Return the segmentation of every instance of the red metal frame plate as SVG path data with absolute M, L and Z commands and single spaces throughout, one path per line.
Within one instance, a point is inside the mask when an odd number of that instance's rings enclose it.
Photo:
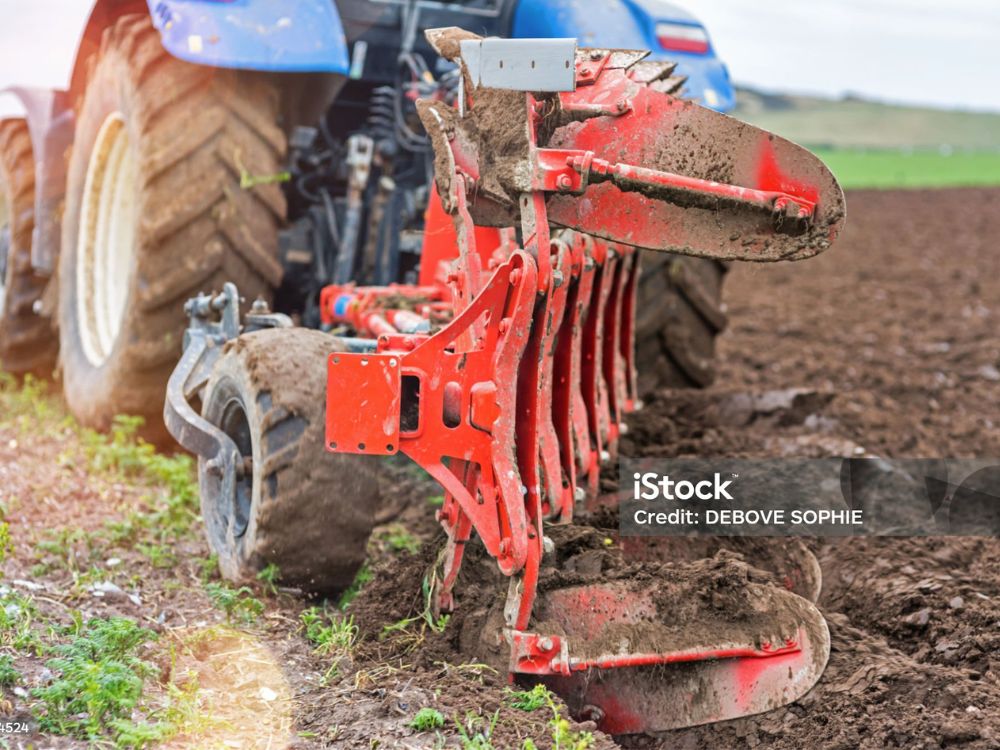
M 394 354 L 376 354 L 354 355 L 342 353 L 333 353 L 328 358 L 327 375 L 326 449 L 331 452 L 383 455 L 391 455 L 398 452 L 400 427 L 398 416 L 401 406 L 401 358 Z M 342 408 L 348 401 L 351 405 L 349 409 Z

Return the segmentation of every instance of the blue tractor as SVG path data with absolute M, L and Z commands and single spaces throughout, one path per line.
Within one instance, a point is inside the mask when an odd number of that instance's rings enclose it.
M 262 298 L 306 325 L 318 327 L 317 296 L 324 284 L 352 281 L 379 284 L 416 279 L 420 268 L 421 231 L 431 192 L 431 147 L 414 112 L 416 98 L 452 98 L 460 78 L 454 65 L 439 59 L 422 36 L 425 28 L 459 26 L 488 37 L 577 37 L 582 45 L 653 50 L 652 58 L 676 60 L 686 96 L 723 112 L 735 104 L 732 86 L 703 26 L 683 9 L 659 0 L 285 0 L 97 0 L 83 31 L 67 90 L 8 89 L 21 100 L 26 116 L 0 122 L 0 360 L 7 371 L 49 373 L 58 361 L 69 409 L 85 424 L 105 429 L 117 413 L 143 414 L 150 437 L 162 436 L 160 409 L 165 382 L 181 351 L 184 299 L 234 280 L 247 299 Z M 636 348 L 645 387 L 661 384 L 704 385 L 712 379 L 713 338 L 726 321 L 718 296 L 724 268 L 714 261 L 659 255 L 644 269 Z

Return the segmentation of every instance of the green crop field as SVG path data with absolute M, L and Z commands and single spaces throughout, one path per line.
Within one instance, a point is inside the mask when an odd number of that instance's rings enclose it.
M 834 99 L 766 92 L 738 87 L 735 117 L 799 143 L 818 154 L 829 166 L 845 188 L 910 188 L 1000 185 L 1000 113 L 940 109 L 884 103 L 853 97 Z
M 1000 151 L 984 152 L 955 152 L 950 154 L 937 151 L 866 150 L 814 148 L 814 152 L 828 165 L 845 188 L 908 188 L 1000 185 Z

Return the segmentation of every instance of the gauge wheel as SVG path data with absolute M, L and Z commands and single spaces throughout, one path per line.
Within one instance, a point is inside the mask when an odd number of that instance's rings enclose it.
M 226 433 L 235 443 L 241 455 L 241 472 L 232 497 L 222 497 L 222 480 L 203 459 L 199 463 L 199 485 L 207 537 L 225 578 L 238 582 L 250 581 L 267 565 L 276 565 L 282 581 L 310 591 L 335 592 L 348 588 L 362 565 L 378 502 L 377 458 L 330 453 L 325 450 L 326 367 L 330 352 L 345 350 L 336 337 L 305 328 L 280 328 L 246 334 L 229 343 L 213 370 L 203 396 L 202 416 Z

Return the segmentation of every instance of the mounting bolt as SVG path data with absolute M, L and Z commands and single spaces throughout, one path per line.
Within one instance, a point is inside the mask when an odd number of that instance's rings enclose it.
M 629 108 L 628 102 L 624 99 L 620 99 L 616 104 L 617 111 L 620 113 L 626 112 Z
M 572 189 L 572 181 L 568 174 L 562 174 L 557 177 L 556 184 L 560 191 L 568 191 Z
M 599 61 L 603 56 L 603 52 L 595 49 L 591 51 L 589 56 L 591 61 Z
M 258 297 L 253 302 L 250 310 L 251 314 L 261 315 L 268 314 L 270 311 L 268 304 L 262 297 Z
M 218 476 L 222 474 L 222 461 L 217 457 L 209 460 L 205 463 L 205 469 L 207 473 Z
M 552 650 L 554 644 L 551 638 L 547 637 L 543 637 L 538 640 L 537 644 L 540 650 L 547 652 Z

